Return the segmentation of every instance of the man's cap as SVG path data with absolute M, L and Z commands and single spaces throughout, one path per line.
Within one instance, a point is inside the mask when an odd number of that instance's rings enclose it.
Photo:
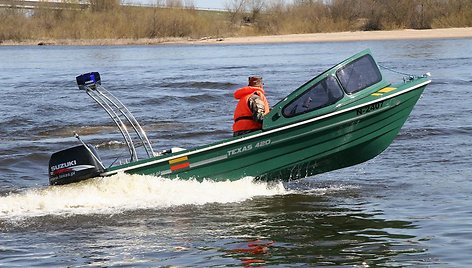
M 262 77 L 258 76 L 250 76 L 248 79 L 248 85 L 251 86 L 257 86 L 262 87 L 263 83 L 262 81 Z

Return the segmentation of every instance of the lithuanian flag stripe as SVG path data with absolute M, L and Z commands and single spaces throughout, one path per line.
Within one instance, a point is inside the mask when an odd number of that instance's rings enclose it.
M 188 159 L 188 157 L 187 156 L 183 156 L 183 157 L 178 158 L 170 160 L 169 159 L 169 164 L 172 164 L 170 165 L 177 163 L 185 161 L 189 160 Z
M 171 170 L 174 171 L 185 168 L 188 168 L 190 165 L 191 164 L 187 162 L 185 163 L 184 163 L 176 165 L 170 167 Z

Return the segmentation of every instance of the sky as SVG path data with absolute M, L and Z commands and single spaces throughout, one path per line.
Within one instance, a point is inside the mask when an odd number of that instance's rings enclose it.
M 201 8 L 211 8 L 224 9 L 225 7 L 226 0 L 194 0 L 195 6 Z
M 213 9 L 226 10 L 226 3 L 230 3 L 234 0 L 193 0 L 193 2 L 197 8 L 206 9 Z M 130 0 L 133 1 L 149 4 L 150 3 L 157 2 L 154 0 Z M 285 2 L 291 2 L 291 0 L 285 0 Z M 182 1 L 185 2 L 185 0 Z
M 195 7 L 205 9 L 215 9 L 224 10 L 227 8 L 225 7 L 227 2 L 231 2 L 233 0 L 193 0 Z M 149 4 L 155 4 L 157 0 L 124 0 L 125 3 L 130 3 Z M 59 0 L 47 0 L 50 1 L 61 1 Z M 32 1 L 41 1 L 39 0 L 29 0 Z M 182 1 L 185 2 L 185 0 Z
M 228 0 L 193 0 L 194 3 L 197 8 L 210 9 L 225 9 L 225 5 Z M 152 4 L 154 1 L 154 3 L 157 1 L 149 0 L 134 0 L 134 2 L 139 2 L 147 4 Z

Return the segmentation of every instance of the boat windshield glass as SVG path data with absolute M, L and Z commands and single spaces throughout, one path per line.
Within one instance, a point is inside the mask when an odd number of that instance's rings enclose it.
M 328 76 L 328 77 L 319 82 L 311 87 L 304 93 L 298 97 L 283 109 L 283 113 L 285 117 L 292 117 L 301 114 L 309 112 L 332 104 L 343 98 L 343 92 L 335 77 L 333 76 Z
M 371 55 L 366 55 L 352 62 L 340 69 L 336 73 L 338 78 L 344 88 L 348 94 L 351 94 L 373 85 L 381 81 L 382 77 L 380 72 L 376 64 Z

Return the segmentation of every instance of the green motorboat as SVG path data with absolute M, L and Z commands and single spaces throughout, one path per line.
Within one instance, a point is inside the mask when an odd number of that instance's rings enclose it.
M 431 82 L 429 75 L 418 77 L 410 77 L 399 83 L 393 84 L 385 80 L 369 50 L 365 50 L 345 60 L 310 80 L 273 106 L 264 119 L 262 130 L 192 149 L 183 149 L 179 148 L 157 153 L 153 149 L 141 127 L 125 106 L 101 86 L 99 73 L 89 73 L 77 77 L 78 85 L 103 107 L 118 126 L 128 146 L 130 157 L 129 162 L 105 168 L 93 147 L 81 141 L 81 145 L 52 154 L 49 167 L 51 185 L 71 183 L 99 176 L 109 176 L 122 172 L 132 174 L 149 174 L 171 178 L 188 179 L 236 180 L 248 176 L 263 180 L 292 180 L 355 165 L 373 158 L 378 155 L 390 145 L 407 119 L 426 86 Z M 138 159 L 135 143 L 127 129 L 134 129 L 134 135 L 145 150 L 147 156 L 143 159 Z

